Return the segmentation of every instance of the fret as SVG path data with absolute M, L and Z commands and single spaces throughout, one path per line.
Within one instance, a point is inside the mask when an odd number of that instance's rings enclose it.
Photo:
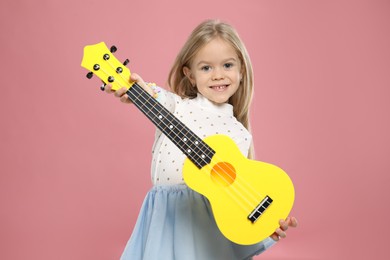
M 177 139 L 182 141 L 183 142 L 187 142 L 185 141 L 189 138 L 185 139 L 184 138 L 186 137 L 184 131 L 185 130 L 184 127 L 180 124 L 176 127 L 177 131 Z
M 164 117 L 161 120 L 167 132 L 168 132 L 174 128 L 173 124 L 172 123 L 168 118 Z
M 199 168 L 201 168 L 210 163 L 211 159 L 216 152 L 197 136 L 186 126 L 162 105 L 141 87 L 135 83 L 127 92 L 130 99 L 157 127 Z
M 157 118 L 160 108 L 160 107 L 156 105 L 156 104 L 160 104 L 159 103 L 155 103 L 155 104 L 150 110 L 150 113 L 153 117 L 153 123 L 156 119 L 157 120 L 159 119 Z
M 209 163 L 210 162 L 206 163 L 205 163 L 197 157 L 193 155 L 185 155 L 200 169 Z
M 200 140 L 198 138 L 194 137 L 190 137 L 188 143 L 191 144 L 189 148 L 193 150 L 195 152 L 199 154 L 200 153 L 204 154 L 205 146 L 204 148 L 201 144 L 204 142 L 200 142 Z
M 184 149 L 187 149 L 187 143 L 183 141 L 183 137 L 181 135 L 180 137 L 180 132 L 175 136 L 174 136 L 172 141 L 180 146 L 183 146 Z

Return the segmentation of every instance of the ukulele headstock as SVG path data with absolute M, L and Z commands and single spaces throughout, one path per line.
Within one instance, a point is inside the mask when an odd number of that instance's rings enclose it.
M 109 49 L 103 41 L 99 43 L 94 45 L 88 45 L 84 47 L 84 52 L 82 61 L 81 66 L 85 68 L 90 71 L 87 75 L 87 78 L 91 79 L 94 74 L 104 82 L 104 84 L 112 84 L 112 90 L 116 90 L 122 87 L 130 88 L 133 83 L 130 80 L 130 71 L 126 66 L 129 62 L 127 58 L 123 64 L 112 54 L 118 49 L 114 46 Z

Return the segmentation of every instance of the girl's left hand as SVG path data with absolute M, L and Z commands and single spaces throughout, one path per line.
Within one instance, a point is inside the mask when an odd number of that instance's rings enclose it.
M 298 223 L 296 218 L 294 217 L 287 217 L 286 220 L 280 220 L 279 223 L 280 223 L 280 227 L 276 229 L 276 231 L 270 236 L 274 241 L 278 241 L 282 238 L 284 238 L 287 236 L 286 232 L 289 227 L 297 227 Z

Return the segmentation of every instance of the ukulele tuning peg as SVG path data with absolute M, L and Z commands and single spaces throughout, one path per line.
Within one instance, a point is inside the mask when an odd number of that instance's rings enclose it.
M 124 67 L 125 66 L 129 63 L 129 59 L 126 59 L 123 63 Z
M 112 47 L 111 45 L 110 51 L 111 53 L 115 53 L 117 50 L 117 48 L 114 44 Z
M 86 74 L 86 76 L 89 80 L 90 79 L 93 77 L 93 73 L 91 72 L 90 72 Z
M 103 82 L 103 83 L 100 87 L 100 88 L 103 92 L 105 89 L 106 84 Z

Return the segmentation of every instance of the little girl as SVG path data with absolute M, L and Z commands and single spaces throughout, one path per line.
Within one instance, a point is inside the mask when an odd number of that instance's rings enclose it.
M 208 20 L 196 27 L 178 55 L 169 75 L 168 82 L 173 94 L 152 84 L 145 84 L 141 77 L 133 73 L 131 79 L 140 85 L 197 135 L 202 138 L 216 134 L 228 135 L 234 140 L 242 153 L 250 158 L 253 158 L 253 147 L 249 119 L 249 108 L 253 93 L 253 75 L 250 59 L 244 46 L 235 30 L 228 24 L 213 20 Z M 204 197 L 186 186 L 182 177 L 182 168 L 185 156 L 161 131 L 157 129 L 153 146 L 152 179 L 154 186 L 146 196 L 134 229 L 121 258 L 125 260 L 151 260 L 156 259 L 171 260 L 228 260 L 247 259 L 266 250 L 277 241 L 286 236 L 285 232 L 289 226 L 296 227 L 297 219 L 289 217 L 285 220 L 280 220 L 280 227 L 268 238 L 257 244 L 246 246 L 236 244 L 223 237 L 216 225 L 208 200 Z M 122 102 L 130 103 L 124 87 L 114 92 Z M 104 90 L 108 93 L 114 93 L 108 84 Z

